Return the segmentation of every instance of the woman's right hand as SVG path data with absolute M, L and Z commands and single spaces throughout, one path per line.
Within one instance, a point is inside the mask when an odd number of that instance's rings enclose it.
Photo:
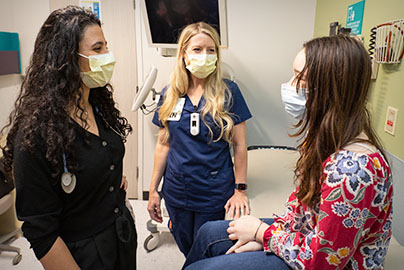
M 152 220 L 154 220 L 160 223 L 162 223 L 163 220 L 162 217 L 160 204 L 161 200 L 160 196 L 157 191 L 153 191 L 155 192 L 150 192 L 149 195 L 148 205 L 147 209 Z

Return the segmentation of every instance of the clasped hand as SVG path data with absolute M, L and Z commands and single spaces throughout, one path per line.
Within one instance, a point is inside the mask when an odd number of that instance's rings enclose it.
M 257 251 L 263 249 L 263 245 L 258 240 L 257 242 L 255 238 L 257 230 L 260 225 L 262 221 L 257 218 L 253 216 L 246 215 L 239 218 L 230 222 L 227 231 L 229 235 L 229 239 L 238 241 L 225 253 L 227 254 L 234 253 L 232 252 L 239 253 L 249 251 Z

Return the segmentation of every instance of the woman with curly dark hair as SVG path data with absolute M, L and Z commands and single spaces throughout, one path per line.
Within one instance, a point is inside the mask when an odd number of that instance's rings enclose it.
M 136 269 L 136 258 L 137 236 L 133 220 L 125 204 L 126 187 L 127 183 L 122 174 L 122 163 L 125 138 L 132 130 L 126 118 L 122 117 L 114 102 L 112 94 L 113 90 L 109 83 L 115 62 L 113 55 L 108 50 L 100 22 L 95 15 L 78 7 L 71 6 L 52 12 L 41 28 L 36 40 L 33 54 L 14 109 L 10 116 L 8 125 L 2 131 L 8 130 L 7 143 L 3 150 L 6 168 L 13 171 L 17 191 L 16 206 L 18 218 L 23 221 L 22 231 L 45 269 Z

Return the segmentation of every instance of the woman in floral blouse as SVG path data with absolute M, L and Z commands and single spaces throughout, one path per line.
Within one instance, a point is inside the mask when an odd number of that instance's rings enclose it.
M 187 270 L 200 269 L 255 269 L 382 269 L 391 235 L 392 211 L 392 196 L 393 190 L 389 165 L 385 159 L 381 145 L 372 127 L 366 106 L 371 74 L 371 65 L 369 57 L 361 42 L 346 36 L 335 36 L 314 39 L 306 43 L 294 60 L 294 75 L 288 83 L 282 85 L 282 98 L 287 112 L 299 119 L 294 137 L 302 137 L 299 147 L 301 156 L 297 162 L 295 172 L 297 187 L 288 199 L 285 212 L 264 223 L 254 216 L 245 216 L 233 221 L 220 221 L 207 223 L 199 230 L 197 238 L 184 265 Z

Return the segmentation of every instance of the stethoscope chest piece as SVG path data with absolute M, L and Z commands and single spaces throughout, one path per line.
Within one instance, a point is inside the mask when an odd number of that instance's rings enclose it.
M 76 183 L 76 179 L 75 175 L 69 172 L 65 172 L 62 174 L 61 181 L 61 185 L 63 190 L 68 194 L 69 194 L 75 189 Z

